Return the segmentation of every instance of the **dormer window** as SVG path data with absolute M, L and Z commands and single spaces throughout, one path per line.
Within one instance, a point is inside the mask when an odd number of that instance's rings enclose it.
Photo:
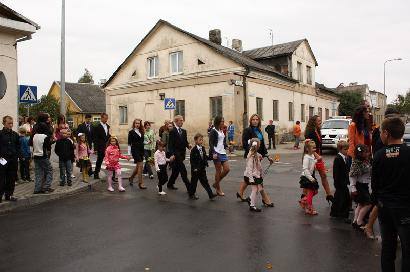
M 177 51 L 179 52 L 174 52 L 170 54 L 170 69 L 171 75 L 179 74 L 183 72 L 183 52 L 181 51 Z

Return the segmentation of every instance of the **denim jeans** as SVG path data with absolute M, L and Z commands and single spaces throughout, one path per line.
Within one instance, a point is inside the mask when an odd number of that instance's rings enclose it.
M 71 182 L 72 168 L 72 162 L 71 160 L 65 161 L 61 161 L 60 159 L 59 163 L 60 175 L 60 184 L 65 184 L 67 179 L 67 183 L 70 184 L 71 184 L 72 180 Z
M 35 172 L 35 187 L 34 191 L 39 192 L 45 189 L 50 189 L 53 178 L 53 169 L 51 164 L 48 158 L 46 157 L 36 157 L 34 158 Z M 44 180 L 44 184 L 43 186 L 43 182 Z
M 410 207 L 400 208 L 392 208 L 379 205 L 379 219 L 382 241 L 381 266 L 383 272 L 395 272 L 395 264 L 397 245 L 397 235 L 400 239 L 402 252 L 402 262 L 400 271 L 405 272 L 410 271 Z

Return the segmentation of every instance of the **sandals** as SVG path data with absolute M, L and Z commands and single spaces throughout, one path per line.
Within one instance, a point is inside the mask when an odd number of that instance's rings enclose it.
M 306 208 L 305 210 L 305 214 L 307 215 L 314 216 L 318 215 L 318 212 L 312 208 Z

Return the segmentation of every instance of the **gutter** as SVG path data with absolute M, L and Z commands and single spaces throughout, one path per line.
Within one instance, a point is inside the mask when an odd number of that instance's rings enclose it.
M 248 97 L 247 82 L 247 78 L 250 72 L 250 71 L 249 67 L 245 66 L 245 72 L 243 76 L 243 101 L 244 105 L 243 120 L 243 131 L 248 125 Z
M 32 39 L 32 35 L 30 34 L 22 38 L 16 40 L 16 42 L 12 45 L 16 46 L 17 44 L 17 43 L 25 41 L 30 40 Z

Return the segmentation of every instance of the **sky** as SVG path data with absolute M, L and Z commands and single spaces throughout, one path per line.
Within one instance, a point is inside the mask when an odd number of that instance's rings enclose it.
M 234 38 L 242 39 L 244 50 L 270 45 L 271 41 L 269 29 L 273 29 L 273 38 L 275 44 L 304 38 L 308 39 L 319 65 L 316 71 L 316 81 L 324 84 L 329 87 L 335 87 L 342 83 L 356 82 L 369 84 L 370 89 L 383 92 L 383 65 L 385 60 L 400 57 L 402 61 L 389 62 L 386 66 L 386 92 L 389 101 L 410 89 L 410 18 L 408 14 L 410 7 L 410 0 L 371 1 L 331 0 L 289 1 L 267 0 L 237 0 L 233 1 L 221 0 L 194 1 L 182 0 L 116 0 L 66 0 L 66 81 L 75 82 L 80 78 L 86 67 L 93 74 L 95 82 L 109 78 L 116 69 L 159 19 L 164 19 L 177 26 L 190 32 L 206 38 L 210 29 L 221 29 L 224 45 Z M 18 43 L 18 64 L 19 84 L 38 85 L 40 94 L 46 94 L 54 80 L 60 80 L 60 42 L 61 20 L 61 0 L 0 0 L 1 2 L 39 24 L 42 28 L 33 35 L 33 40 Z

